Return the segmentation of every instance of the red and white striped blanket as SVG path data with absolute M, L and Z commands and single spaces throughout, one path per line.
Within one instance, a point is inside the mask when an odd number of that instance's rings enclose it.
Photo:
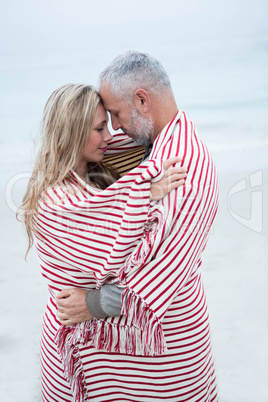
M 179 112 L 177 116 L 164 128 L 155 141 L 149 160 L 136 168 L 105 190 L 101 191 L 87 185 L 73 172 L 72 178 L 48 190 L 46 198 L 40 202 L 35 224 L 37 232 L 36 245 L 43 276 L 47 279 L 52 299 L 49 309 L 55 308 L 53 301 L 55 294 L 64 287 L 99 288 L 106 282 L 117 283 L 126 287 L 121 316 L 96 319 L 68 327 L 60 326 L 53 312 L 56 321 L 44 324 L 52 327 L 56 334 L 55 342 L 63 361 L 66 376 L 70 382 L 75 400 L 82 400 L 86 394 L 85 383 L 84 363 L 79 351 L 81 345 L 115 353 L 145 356 L 154 356 L 165 355 L 168 351 L 166 337 L 162 327 L 164 318 L 173 302 L 196 275 L 201 264 L 201 255 L 206 245 L 208 235 L 218 207 L 218 190 L 216 170 L 208 150 L 198 137 L 193 123 L 188 120 L 184 112 Z M 150 202 L 150 184 L 152 178 L 159 179 L 162 172 L 162 161 L 174 156 L 182 157 L 181 164 L 187 168 L 188 174 L 185 185 L 171 192 L 160 202 Z M 116 135 L 109 152 L 119 151 L 121 143 Z M 124 141 L 123 149 L 128 147 L 128 141 Z M 189 304 L 188 317 L 192 310 Z

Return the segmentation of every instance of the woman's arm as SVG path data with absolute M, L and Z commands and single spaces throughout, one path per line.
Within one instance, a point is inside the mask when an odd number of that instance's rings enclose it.
M 120 315 L 122 302 L 122 298 L 124 290 L 113 284 L 111 285 L 105 285 L 99 290 L 89 290 L 73 288 L 71 289 L 65 289 L 57 295 L 58 317 L 62 325 L 69 325 L 88 320 L 94 317 L 97 318 L 104 318 L 108 316 L 113 316 Z M 164 173 L 161 179 L 156 181 L 151 182 L 151 201 L 157 201 L 161 199 L 171 191 L 176 188 L 182 186 L 187 175 L 185 168 L 177 166 L 171 167 L 175 164 L 178 163 L 182 160 L 177 157 L 173 157 L 163 163 Z
M 151 191 L 151 201 L 159 201 L 163 198 L 174 189 L 175 189 L 183 185 L 187 176 L 187 172 L 185 168 L 180 166 L 176 166 L 172 167 L 172 165 L 180 162 L 181 158 L 177 157 L 173 157 L 163 162 L 164 174 L 160 180 L 156 180 L 152 179 L 150 191 Z

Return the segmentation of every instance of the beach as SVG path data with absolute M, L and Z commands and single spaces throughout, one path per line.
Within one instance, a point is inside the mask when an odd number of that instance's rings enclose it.
M 180 12 L 176 9 L 173 17 L 163 19 L 162 24 L 167 33 L 159 32 L 160 12 L 155 21 L 148 18 L 147 24 L 153 34 L 144 44 L 144 37 L 136 34 L 134 16 L 129 22 L 129 30 L 125 32 L 126 24 L 96 32 L 96 22 L 88 27 L 80 23 L 80 29 L 72 41 L 70 32 L 66 30 L 67 45 L 61 36 L 48 37 L 41 28 L 36 31 L 43 40 L 43 45 L 38 47 L 38 35 L 27 45 L 31 32 L 29 27 L 25 41 L 19 49 L 12 51 L 12 35 L 9 47 L 4 48 L 1 54 L 0 131 L 0 178 L 1 256 L 0 299 L 1 313 L 0 340 L 0 400 L 7 402 L 40 402 L 39 343 L 43 313 L 48 295 L 45 281 L 41 276 L 35 251 L 31 250 L 26 263 L 24 258 L 28 240 L 21 224 L 16 219 L 16 210 L 20 204 L 32 169 L 38 143 L 37 138 L 43 107 L 52 91 L 64 83 L 77 82 L 97 84 L 98 74 L 116 55 L 128 49 L 136 49 L 153 54 L 163 63 L 170 76 L 178 106 L 195 122 L 200 136 L 209 148 L 216 163 L 219 177 L 220 197 L 219 208 L 203 258 L 202 270 L 210 315 L 212 344 L 218 383 L 220 402 L 268 402 L 268 321 L 267 287 L 268 283 L 268 222 L 267 211 L 268 171 L 267 64 L 267 33 L 257 19 L 268 10 L 262 1 L 252 2 L 248 1 L 241 30 L 236 30 L 237 18 L 243 2 L 235 6 L 233 18 L 221 4 L 222 17 L 205 29 L 199 20 L 197 4 L 191 1 L 182 14 L 184 32 L 172 23 Z M 72 24 L 67 18 L 59 23 L 61 28 Z M 135 14 L 139 24 L 143 27 L 144 19 Z M 190 27 L 194 20 L 197 27 L 194 32 Z M 27 30 L 21 24 L 19 34 Z M 227 22 L 230 29 L 222 33 Z M 49 17 L 46 13 L 43 20 L 49 22 Z M 201 10 L 205 22 L 208 17 Z M 112 46 L 107 43 L 109 33 Z M 33 32 L 38 27 L 32 23 Z M 94 34 L 94 41 L 87 40 Z
M 268 400 L 267 369 L 268 350 L 267 339 L 267 243 L 268 237 L 266 220 L 262 232 L 255 232 L 242 225 L 231 216 L 226 200 L 231 187 L 249 173 L 232 171 L 231 178 L 229 173 L 219 174 L 220 186 L 220 204 L 219 211 L 212 229 L 207 247 L 204 253 L 202 270 L 206 289 L 210 316 L 213 349 L 219 389 L 219 400 L 223 402 L 243 401 L 248 402 Z M 48 294 L 45 283 L 39 272 L 38 262 L 33 251 L 30 252 L 27 264 L 24 260 L 24 253 L 27 245 L 26 238 L 19 223 L 15 219 L 14 212 L 10 211 L 5 205 L 1 205 L 1 219 L 4 235 L 0 242 L 4 245 L 2 253 L 1 288 L 1 357 L 0 390 L 1 400 L 12 402 L 40 401 L 39 351 L 39 343 L 42 315 Z M 249 210 L 248 200 L 239 199 L 232 209 L 247 217 Z M 267 179 L 261 187 L 265 198 L 267 194 Z M 263 173 L 267 178 L 267 169 Z M 21 395 L 18 400 L 18 388 Z

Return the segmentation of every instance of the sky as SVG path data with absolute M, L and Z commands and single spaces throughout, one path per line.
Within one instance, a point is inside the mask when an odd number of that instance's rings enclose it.
M 90 50 L 102 45 L 115 45 L 128 46 L 128 41 L 133 44 L 133 39 L 141 46 L 148 46 L 165 41 L 176 41 L 180 43 L 191 41 L 222 39 L 237 36 L 253 34 L 263 34 L 267 27 L 268 2 L 264 0 L 228 0 L 219 2 L 214 0 L 167 0 L 163 1 L 157 0 L 104 0 L 100 1 L 84 0 L 68 1 L 60 0 L 23 0 L 1 0 L 1 9 L 0 26 L 2 40 L 1 47 L 1 55 L 6 55 L 33 52 L 37 55 L 58 50 Z
M 215 57 L 210 57 L 209 53 L 215 53 L 215 43 L 220 42 L 224 47 L 232 46 L 232 42 L 254 37 L 266 37 L 266 47 L 268 36 L 267 32 L 268 8 L 268 0 L 227 0 L 223 1 L 207 0 L 104 0 L 100 1 L 92 0 L 1 0 L 0 27 L 0 72 L 4 73 L 0 78 L 0 95 L 6 95 L 8 87 L 12 93 L 17 82 L 12 75 L 6 76 L 5 72 L 32 71 L 32 78 L 40 66 L 48 71 L 56 66 L 55 75 L 59 75 L 64 83 L 72 79 L 78 82 L 84 81 L 95 85 L 99 72 L 118 54 L 130 49 L 144 51 L 150 53 L 160 60 L 172 75 L 172 70 L 179 67 L 173 61 L 177 61 L 181 55 L 179 68 L 184 62 L 190 72 L 195 60 L 191 61 L 191 49 L 194 45 L 194 56 L 201 58 L 204 53 L 207 62 L 215 63 Z M 50 76 L 51 85 L 49 91 L 58 85 L 58 77 L 53 81 Z M 87 75 L 84 66 L 89 66 Z M 71 74 L 66 73 L 67 69 Z
M 194 56 L 200 59 L 204 53 L 207 63 L 215 64 L 215 43 L 220 42 L 225 48 L 232 47 L 232 42 L 254 37 L 266 37 L 266 48 L 267 40 L 268 0 L 227 0 L 223 1 L 207 0 L 104 0 L 100 1 L 84 0 L 71 1 L 67 0 L 1 0 L 0 27 L 0 72 L 15 72 L 31 71 L 34 79 L 35 68 L 40 66 L 48 71 L 56 66 L 55 74 L 67 82 L 72 78 L 78 82 L 82 81 L 95 84 L 99 73 L 117 54 L 130 49 L 144 51 L 152 54 L 160 60 L 172 75 L 172 70 L 179 67 L 173 61 L 180 59 L 180 67 L 185 63 L 190 72 L 196 60 L 191 60 L 191 49 L 194 45 Z M 12 75 L 6 76 L 2 74 L 0 85 L 0 93 L 5 95 L 8 88 L 12 91 L 17 82 Z M 58 84 L 58 79 L 54 81 L 50 79 L 52 89 Z M 88 75 L 84 75 L 85 65 L 89 66 Z M 65 74 L 68 68 L 71 74 Z M 245 53 L 252 49 L 245 48 Z M 213 52 L 214 57 L 208 54 Z
M 267 98 L 268 80 L 267 72 L 268 16 L 268 0 L 227 0 L 223 1 L 207 0 L 104 0 L 100 1 L 84 0 L 1 0 L 0 27 L 0 143 L 5 143 L 4 153 L 9 152 L 11 162 L 3 167 L 8 174 L 12 166 L 12 172 L 22 166 L 21 148 L 29 149 L 29 143 L 37 132 L 44 105 L 51 93 L 59 86 L 70 82 L 97 85 L 98 75 L 118 54 L 130 49 L 144 51 L 151 54 L 160 60 L 168 72 L 178 105 L 189 112 L 198 125 L 208 125 L 223 124 L 227 113 L 232 122 L 246 113 L 262 101 L 261 112 L 257 112 L 260 129 L 258 133 L 263 132 L 268 127 L 263 108 Z M 245 132 L 244 124 L 240 131 Z M 242 102 L 245 107 L 241 113 Z

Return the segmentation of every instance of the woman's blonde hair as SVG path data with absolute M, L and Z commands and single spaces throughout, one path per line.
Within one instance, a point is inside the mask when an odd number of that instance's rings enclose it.
M 26 257 L 33 243 L 33 227 L 32 223 L 33 217 L 37 210 L 39 201 L 47 188 L 53 186 L 68 177 L 72 169 L 75 169 L 82 157 L 86 142 L 87 136 L 92 128 L 98 105 L 101 103 L 101 99 L 97 91 L 91 86 L 79 84 L 67 84 L 54 91 L 48 100 L 45 106 L 41 128 L 41 136 L 42 140 L 39 152 L 37 156 L 35 164 L 21 207 L 19 208 L 18 215 L 22 216 L 28 237 L 29 245 L 26 253 Z M 97 182 L 99 187 L 104 188 L 111 184 L 115 179 L 105 169 L 101 164 L 93 163 L 91 167 L 93 173 L 93 181 Z

